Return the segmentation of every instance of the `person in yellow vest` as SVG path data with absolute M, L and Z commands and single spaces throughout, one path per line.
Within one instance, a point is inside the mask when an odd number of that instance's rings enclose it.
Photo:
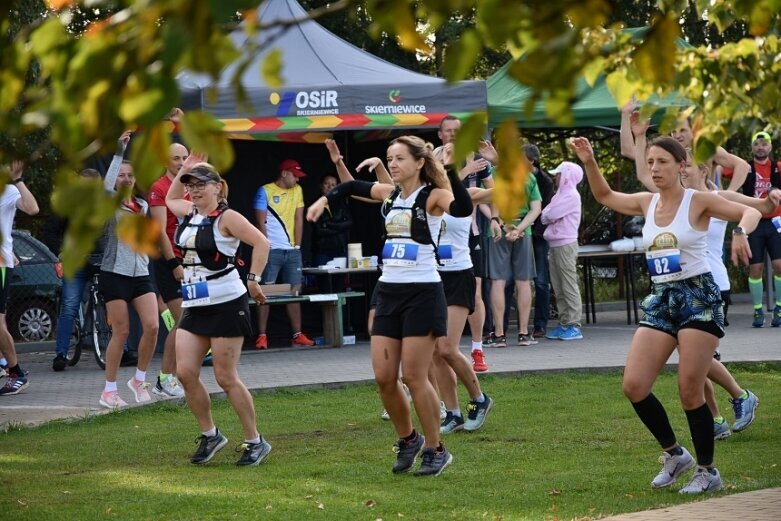
M 282 161 L 279 167 L 280 172 L 276 180 L 260 187 L 256 195 L 254 205 L 258 227 L 270 243 L 271 248 L 267 265 L 262 275 L 262 284 L 272 284 L 278 282 L 291 284 L 293 291 L 300 291 L 302 280 L 302 259 L 300 250 L 303 232 L 304 207 L 303 192 L 298 183 L 306 174 L 297 161 L 290 159 Z M 292 345 L 313 346 L 314 342 L 302 332 L 301 321 L 301 310 L 299 302 L 285 305 L 293 334 Z M 259 335 L 256 341 L 256 349 L 268 349 L 267 328 L 269 308 L 266 304 L 259 307 Z

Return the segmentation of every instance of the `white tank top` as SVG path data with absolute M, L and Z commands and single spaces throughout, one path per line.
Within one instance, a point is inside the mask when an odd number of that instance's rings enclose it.
M 726 266 L 724 265 L 723 256 L 723 250 L 724 238 L 728 222 L 712 217 L 710 219 L 706 239 L 708 260 L 714 280 L 720 291 L 729 291 L 731 287 Z
M 233 300 L 246 293 L 246 289 L 237 270 L 233 270 L 218 278 L 206 281 L 208 292 L 208 302 L 193 304 L 192 307 L 219 304 Z M 185 252 L 183 261 L 185 265 L 184 273 L 183 288 L 184 293 L 186 284 L 205 281 L 206 277 L 219 272 L 210 270 L 201 265 L 187 266 L 187 264 L 200 263 L 200 259 L 194 249 L 190 249 Z M 213 224 L 214 240 L 218 251 L 228 256 L 234 256 L 238 249 L 240 242 L 236 237 L 226 237 L 221 234 L 219 228 L 220 216 L 215 219 Z M 195 240 L 198 226 L 186 226 L 182 232 L 177 243 L 180 247 L 195 248 Z M 199 225 L 204 219 L 203 215 L 197 214 L 192 217 L 190 224 Z
M 437 271 L 433 245 L 426 245 L 418 243 L 411 239 L 412 208 L 419 191 L 424 187 L 420 187 L 406 198 L 402 198 L 401 193 L 395 200 L 391 209 L 385 217 L 386 234 L 395 238 L 387 238 L 382 252 L 383 270 L 379 281 L 391 283 L 438 282 L 442 281 Z M 436 241 L 438 237 L 443 216 L 435 216 L 428 214 L 426 216 L 431 237 Z
M 656 225 L 655 218 L 655 209 L 660 197 L 658 193 L 654 194 L 648 208 L 643 229 L 643 243 L 647 251 L 646 256 L 648 263 L 648 268 L 653 282 L 667 282 L 686 279 L 711 271 L 707 256 L 707 243 L 706 238 L 707 232 L 695 230 L 690 224 L 689 217 L 692 196 L 696 191 L 687 188 L 674 218 L 668 226 L 662 227 Z
M 444 213 L 441 228 L 442 230 L 439 241 L 438 249 L 441 265 L 437 266 L 437 269 L 442 272 L 448 271 L 462 271 L 473 267 L 470 254 L 469 243 L 469 238 L 472 222 L 472 217 L 454 217 Z

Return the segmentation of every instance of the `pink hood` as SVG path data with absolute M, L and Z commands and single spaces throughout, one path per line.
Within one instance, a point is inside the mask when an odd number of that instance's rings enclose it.
M 542 212 L 541 220 L 547 227 L 544 233 L 544 237 L 549 243 L 551 247 L 560 247 L 577 241 L 581 215 L 581 198 L 576 186 L 583 180 L 583 169 L 575 163 L 565 161 L 549 173 L 560 176 L 559 185 L 557 190 L 550 202 Z

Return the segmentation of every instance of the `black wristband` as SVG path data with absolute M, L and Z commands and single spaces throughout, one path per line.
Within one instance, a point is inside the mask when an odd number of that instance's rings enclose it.
M 498 217 L 491 217 L 491 221 L 495 221 L 501 225 L 502 224 L 500 218 Z
M 25 182 L 23 177 L 19 177 L 19 178 L 11 180 L 10 180 L 8 184 L 16 185 L 17 184 Z
M 174 271 L 177 267 L 182 266 L 182 261 L 175 257 L 174 258 L 168 259 L 166 260 L 166 264 L 169 269 L 173 271 L 173 269 Z

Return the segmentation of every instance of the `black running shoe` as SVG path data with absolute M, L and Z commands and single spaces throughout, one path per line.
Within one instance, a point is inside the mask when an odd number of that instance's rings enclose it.
M 272 448 L 270 444 L 261 437 L 261 441 L 258 443 L 242 443 L 236 450 L 236 452 L 242 452 L 242 455 L 236 463 L 239 466 L 254 466 L 260 464 L 269 454 Z
M 53 371 L 58 372 L 62 371 L 66 368 L 67 364 L 67 360 L 65 356 L 61 354 L 57 354 L 52 363 Z
M 228 443 L 228 439 L 218 430 L 214 436 L 210 436 L 200 435 L 196 442 L 200 443 L 197 450 L 191 459 L 191 463 L 196 464 L 204 464 L 211 460 L 216 453 Z
M 399 439 L 393 449 L 397 454 L 397 458 L 392 469 L 393 473 L 403 473 L 409 471 L 414 464 L 424 445 L 425 440 L 423 434 L 418 434 L 416 438 L 409 442 Z
M 431 475 L 435 476 L 439 476 L 444 470 L 448 466 L 452 463 L 453 457 L 444 446 L 440 445 L 440 449 L 432 448 L 427 448 L 422 451 L 422 463 L 419 469 L 413 474 L 416 476 L 427 476 Z

